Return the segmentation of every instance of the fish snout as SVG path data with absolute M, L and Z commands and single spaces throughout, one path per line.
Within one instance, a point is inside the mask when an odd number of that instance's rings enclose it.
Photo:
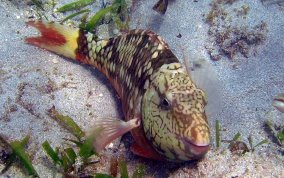
M 200 119 L 198 124 L 191 125 L 187 130 L 186 134 L 184 134 L 181 138 L 182 143 L 184 144 L 184 148 L 185 152 L 191 154 L 193 157 L 198 158 L 202 157 L 203 156 L 207 153 L 210 148 L 210 132 L 208 124 L 205 122 L 203 122 L 202 123 Z
M 193 156 L 192 157 L 196 158 L 200 158 L 202 157 L 209 151 L 210 147 L 210 142 L 199 144 L 194 143 L 188 139 L 187 138 L 183 138 L 182 141 L 184 145 L 185 151 L 187 153 L 191 153 L 189 154 Z

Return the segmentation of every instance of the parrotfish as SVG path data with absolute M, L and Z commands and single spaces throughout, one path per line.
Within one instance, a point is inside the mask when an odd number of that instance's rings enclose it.
M 130 30 L 116 37 L 108 39 L 98 39 L 94 34 L 79 28 L 73 28 L 55 23 L 47 23 L 39 21 L 31 21 L 26 23 L 36 28 L 41 32 L 41 36 L 29 37 L 25 39 L 27 43 L 43 48 L 58 54 L 78 61 L 93 66 L 101 71 L 109 80 L 121 99 L 125 120 L 102 119 L 96 123 L 96 127 L 100 128 L 100 136 L 95 138 L 94 147 L 98 153 L 115 139 L 130 131 L 134 139 L 135 143 L 131 146 L 131 151 L 135 154 L 147 158 L 158 160 L 164 160 L 178 162 L 200 159 L 207 153 L 210 147 L 210 132 L 205 107 L 207 103 L 207 98 L 205 93 L 202 89 L 198 88 L 192 80 L 190 75 L 182 64 L 170 49 L 167 43 L 158 35 L 152 31 L 139 29 Z

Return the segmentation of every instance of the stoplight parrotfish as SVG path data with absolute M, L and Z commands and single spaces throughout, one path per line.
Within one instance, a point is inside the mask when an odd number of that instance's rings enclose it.
M 47 23 L 39 21 L 31 21 L 26 23 L 36 28 L 41 32 L 41 36 L 31 37 L 26 38 L 27 43 L 43 48 L 58 54 L 78 61 L 93 66 L 101 71 L 109 80 L 121 99 L 125 120 L 103 119 L 96 123 L 96 128 L 100 128 L 100 136 L 97 136 L 94 145 L 97 152 L 99 152 L 115 139 L 130 131 L 135 141 L 130 150 L 135 154 L 147 158 L 158 160 L 165 160 L 177 162 L 200 159 L 207 153 L 210 147 L 210 133 L 205 108 L 207 102 L 207 98 L 203 90 L 196 86 L 188 72 L 169 48 L 168 44 L 158 35 L 149 30 L 143 30 L 139 29 L 131 30 L 119 36 L 108 39 L 99 39 L 93 34 L 82 29 L 69 27 L 55 23 Z

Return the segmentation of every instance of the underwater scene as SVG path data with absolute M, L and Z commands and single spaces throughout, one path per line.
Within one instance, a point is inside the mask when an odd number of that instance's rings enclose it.
M 111 178 L 115 177 L 128 178 L 182 178 L 186 177 L 219 178 L 284 177 L 284 4 L 284 0 L 21 0 L 0 0 L 0 50 L 1 54 L 0 61 L 0 177 L 80 177 Z

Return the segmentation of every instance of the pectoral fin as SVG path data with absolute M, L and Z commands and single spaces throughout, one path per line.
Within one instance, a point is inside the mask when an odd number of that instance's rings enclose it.
M 124 121 L 111 118 L 107 118 L 99 121 L 96 123 L 94 131 L 95 136 L 95 140 L 93 144 L 94 147 L 97 153 L 101 151 L 110 143 L 117 138 L 128 132 L 133 129 L 139 126 L 140 126 L 140 120 L 139 118 L 135 118 L 130 120 L 126 122 Z

